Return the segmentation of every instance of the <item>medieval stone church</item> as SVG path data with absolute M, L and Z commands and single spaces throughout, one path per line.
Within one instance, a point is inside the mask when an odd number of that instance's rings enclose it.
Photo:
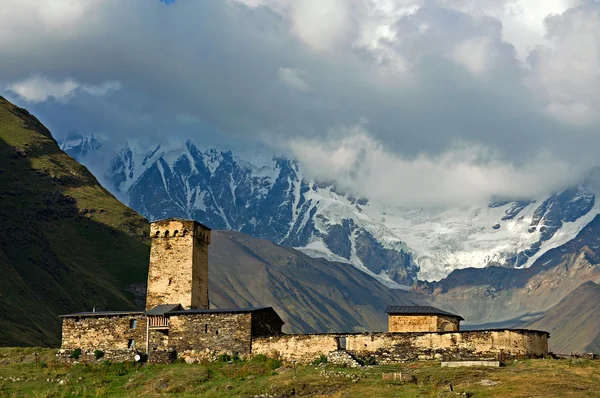
M 488 357 L 502 354 L 509 357 L 542 356 L 547 354 L 549 332 L 519 329 L 498 329 L 460 332 L 459 327 L 462 317 L 432 307 L 422 306 L 388 306 L 389 332 L 359 333 L 285 334 L 281 332 L 284 322 L 272 307 L 219 309 L 209 308 L 208 283 L 208 249 L 210 242 L 210 229 L 195 221 L 176 219 L 167 219 L 151 223 L 150 233 L 152 242 L 148 278 L 146 306 L 145 311 L 94 311 L 62 315 L 62 352 L 66 358 L 74 349 L 81 349 L 84 359 L 92 359 L 94 351 L 102 350 L 106 359 L 127 360 L 146 358 L 152 362 L 169 362 L 178 357 L 190 362 L 213 359 L 222 354 L 245 357 L 257 354 L 276 356 L 282 359 L 309 362 L 322 354 L 344 351 L 354 358 L 375 357 L 381 364 L 413 359 L 433 359 L 441 356 L 470 357 Z

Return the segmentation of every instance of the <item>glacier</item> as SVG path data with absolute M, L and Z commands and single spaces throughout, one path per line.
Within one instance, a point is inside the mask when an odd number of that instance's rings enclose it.
M 293 159 L 275 155 L 266 148 L 238 151 L 201 147 L 190 141 L 179 143 L 160 142 L 148 147 L 131 140 L 115 154 L 105 154 L 114 158 L 102 179 L 110 182 L 109 189 L 135 210 L 151 220 L 169 217 L 183 217 L 196 219 L 212 228 L 236 230 L 283 245 L 293 246 L 312 256 L 350 264 L 375 277 L 390 287 L 406 288 L 417 280 L 438 281 L 456 269 L 485 267 L 492 265 L 519 268 L 529 267 L 544 253 L 573 239 L 600 211 L 596 198 L 600 179 L 591 175 L 579 184 L 546 197 L 512 200 L 502 200 L 442 208 L 407 208 L 384 205 L 339 189 L 333 181 L 315 181 L 304 174 L 299 164 Z M 60 143 L 63 149 L 88 167 L 89 152 L 106 150 L 96 136 L 70 136 Z

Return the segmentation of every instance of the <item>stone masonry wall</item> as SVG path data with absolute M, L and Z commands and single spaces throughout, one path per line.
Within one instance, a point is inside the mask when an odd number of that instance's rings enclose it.
M 252 328 L 251 333 L 252 337 L 268 336 L 273 335 L 278 335 L 282 333 L 281 330 L 282 330 L 283 322 L 273 311 L 267 310 L 263 310 L 261 311 L 255 311 L 252 315 Z
M 287 361 L 295 360 L 301 363 L 309 363 L 321 355 L 338 349 L 338 337 L 345 337 L 347 351 L 360 358 L 375 357 L 378 363 L 395 363 L 408 360 L 421 359 L 462 358 L 494 358 L 501 353 L 508 357 L 535 357 L 547 355 L 548 349 L 547 335 L 543 332 L 520 330 L 495 330 L 491 331 L 479 331 L 436 333 L 379 333 L 345 334 L 287 335 L 258 338 L 252 340 L 252 354 L 262 354 L 279 357 Z
M 71 349 L 81 348 L 83 350 L 128 350 L 129 346 L 130 340 L 134 340 L 136 350 L 145 350 L 146 332 L 146 322 L 143 314 L 137 314 L 135 315 L 111 316 L 68 318 L 64 318 L 62 328 L 62 349 Z M 135 328 L 131 328 L 131 321 L 137 321 Z
M 455 317 L 446 316 L 442 315 L 437 315 L 437 330 L 441 332 L 457 332 L 460 330 L 460 326 L 459 319 Z
M 146 309 L 148 310 L 160 304 L 180 304 L 185 308 L 208 308 L 208 245 L 210 241 L 210 231 L 197 222 L 172 219 L 151 223 L 150 235 L 152 240 L 151 249 L 147 293 Z
M 251 345 L 251 313 L 233 313 L 229 314 L 223 313 L 209 313 L 205 314 L 195 314 L 170 316 L 170 329 L 168 339 L 168 347 L 175 349 L 177 355 L 189 361 L 203 359 L 211 359 L 220 354 L 227 354 L 232 355 L 236 353 L 242 356 L 250 353 Z
M 450 331 L 458 331 L 459 327 L 458 318 L 438 315 L 398 315 L 390 314 L 388 317 L 388 332 L 427 332 Z M 441 330 L 445 326 L 451 330 Z

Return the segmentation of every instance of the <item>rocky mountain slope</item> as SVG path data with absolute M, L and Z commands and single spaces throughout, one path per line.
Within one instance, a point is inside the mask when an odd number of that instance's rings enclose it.
M 523 326 L 530 328 L 546 330 L 552 334 L 549 342 L 550 350 L 556 353 L 568 354 L 572 352 L 600 352 L 600 316 L 600 286 L 594 282 L 588 281 L 579 286 L 558 303 L 532 322 L 527 323 Z
M 376 280 L 355 268 L 345 264 L 330 262 L 321 258 L 312 258 L 294 249 L 284 247 L 234 231 L 212 231 L 209 262 L 211 305 L 220 308 L 259 306 L 273 306 L 286 323 L 283 331 L 308 333 L 350 331 L 354 332 L 387 330 L 386 306 L 395 303 L 406 305 L 413 303 L 410 292 L 387 288 Z
M 58 345 L 60 337 L 60 323 L 55 314 L 79 310 L 89 310 L 93 307 L 133 309 L 132 296 L 126 293 L 126 286 L 143 280 L 148 262 L 148 240 L 143 236 L 147 229 L 147 221 L 121 203 L 102 187 L 88 170 L 62 151 L 47 129 L 33 116 L 0 97 L 0 225 L 0 325 L 0 345 Z
M 579 184 L 550 196 L 516 201 L 496 199 L 491 203 L 435 209 L 409 209 L 384 205 L 340 191 L 334 183 L 314 181 L 304 175 L 297 163 L 288 158 L 274 156 L 267 151 L 223 151 L 212 148 L 200 148 L 191 142 L 171 144 L 159 143 L 146 150 L 141 144 L 129 143 L 116 154 L 99 145 L 100 139 L 73 134 L 64 141 L 63 148 L 86 164 L 93 165 L 94 159 L 89 153 L 96 152 L 102 158 L 115 157 L 105 174 L 111 190 L 138 212 L 150 219 L 174 216 L 194 218 L 214 228 L 236 230 L 280 244 L 295 247 L 314 257 L 324 257 L 334 261 L 347 262 L 378 278 L 390 286 L 411 285 L 416 280 L 440 280 L 456 269 L 498 266 L 513 268 L 528 268 L 549 250 L 560 246 L 572 239 L 600 212 L 600 205 L 596 201 L 600 180 L 598 175 L 591 174 Z
M 514 269 L 499 267 L 490 267 L 483 269 L 466 269 L 454 271 L 446 278 L 438 282 L 420 282 L 414 288 L 422 293 L 422 298 L 432 303 L 456 311 L 465 317 L 467 325 L 481 327 L 498 327 L 521 326 L 529 323 L 557 304 L 584 283 L 589 281 L 600 282 L 600 216 L 596 216 L 574 239 L 559 247 L 548 251 L 535 262 L 533 266 L 525 269 Z M 590 316 L 589 321 L 595 321 Z

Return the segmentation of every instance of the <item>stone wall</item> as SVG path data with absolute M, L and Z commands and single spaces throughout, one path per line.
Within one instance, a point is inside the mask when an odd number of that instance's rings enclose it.
M 273 310 L 257 310 L 252 313 L 252 327 L 251 334 L 253 337 L 257 337 L 274 335 L 278 335 L 282 334 L 282 327 L 284 323 L 277 315 Z
M 170 219 L 151 223 L 150 234 L 152 239 L 149 270 L 146 305 L 147 310 L 151 309 L 160 304 L 181 304 L 185 309 L 194 308 L 204 309 L 209 307 L 208 294 L 208 246 L 210 242 L 210 230 L 196 222 L 182 220 Z
M 134 315 L 110 316 L 97 316 L 83 317 L 63 318 L 62 331 L 62 349 L 73 349 L 80 348 L 83 350 L 129 350 L 132 339 L 136 350 L 145 350 L 146 332 L 146 322 L 144 314 L 136 314 Z M 135 328 L 131 327 L 133 321 L 136 321 Z
M 252 339 L 252 354 L 262 354 L 279 357 L 288 361 L 295 360 L 301 363 L 308 363 L 322 355 L 338 349 L 340 336 L 344 338 L 347 351 L 359 358 L 375 357 L 378 363 L 395 363 L 408 360 L 420 359 L 463 358 L 495 358 L 501 353 L 508 358 L 513 357 L 537 357 L 546 355 L 548 350 L 547 332 L 516 330 L 490 330 L 486 331 L 452 332 L 444 333 L 379 333 L 343 334 L 285 335 Z
M 227 354 L 232 355 L 236 353 L 242 356 L 249 354 L 251 347 L 251 313 L 208 313 L 204 314 L 195 314 L 170 316 L 170 327 L 168 339 L 168 347 L 175 349 L 179 358 L 211 359 L 220 354 Z
M 388 317 L 388 332 L 430 332 L 453 331 L 459 331 L 459 318 L 440 315 L 400 315 L 390 314 Z

